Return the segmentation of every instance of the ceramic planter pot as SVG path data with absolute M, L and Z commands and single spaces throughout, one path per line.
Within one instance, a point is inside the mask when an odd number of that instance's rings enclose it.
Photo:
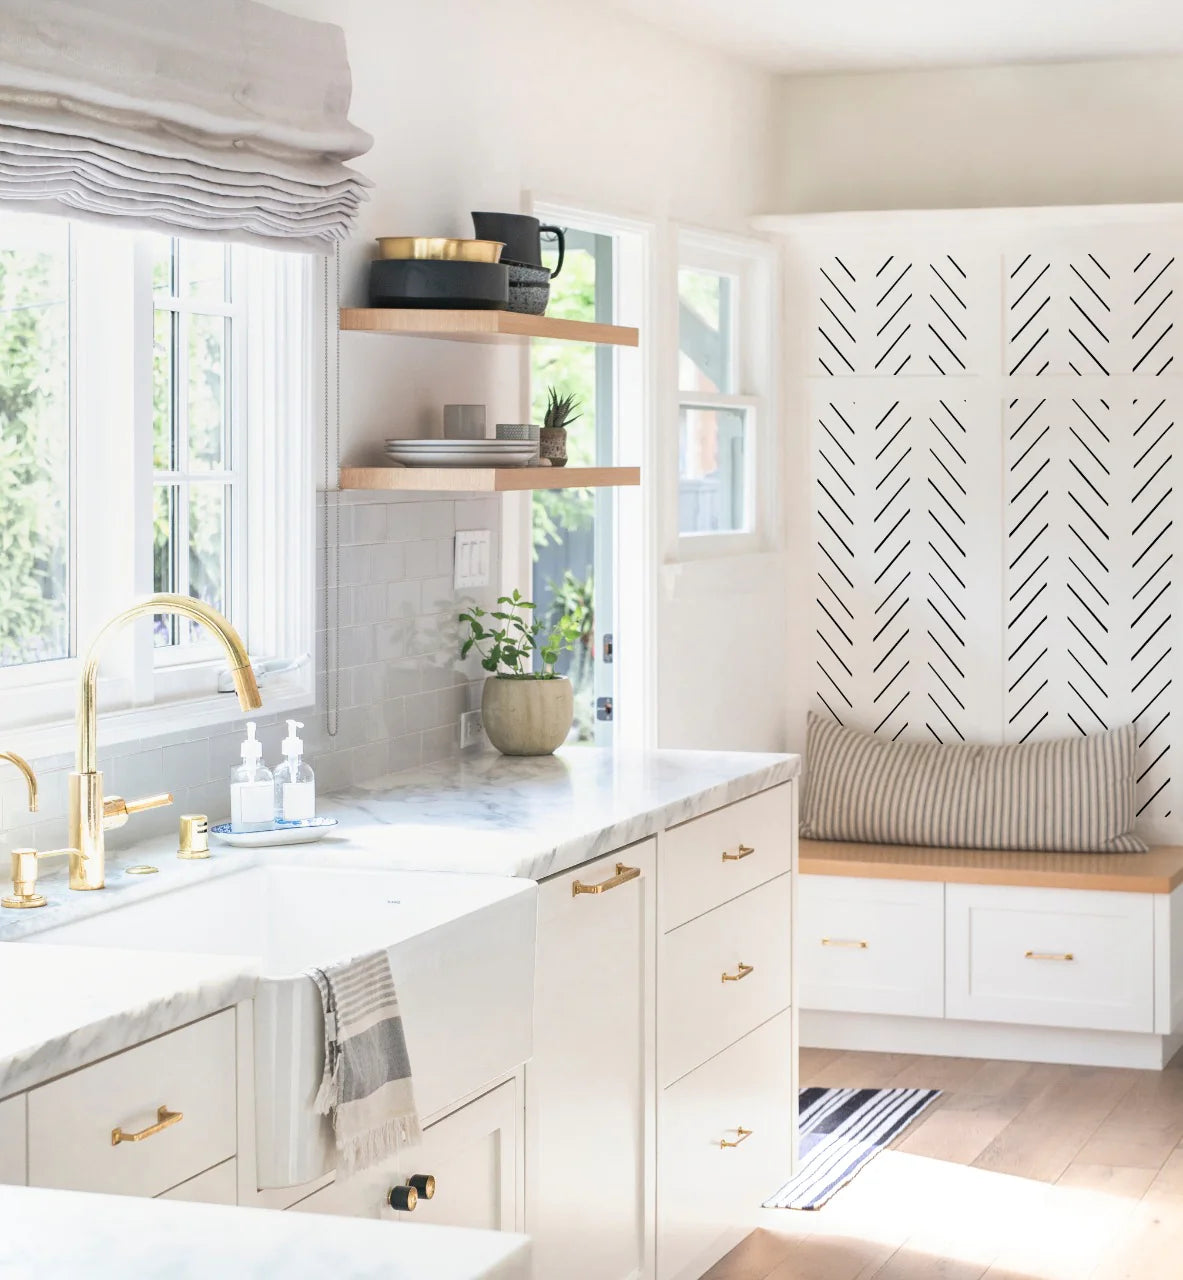
M 540 456 L 549 461 L 552 466 L 561 467 L 567 465 L 567 430 L 563 427 L 543 427 L 540 432 Z
M 493 746 L 503 754 L 515 756 L 540 756 L 552 754 L 566 739 L 573 723 L 573 687 L 566 677 L 550 679 L 525 679 L 490 677 L 485 681 L 482 697 L 482 715 L 485 732 Z

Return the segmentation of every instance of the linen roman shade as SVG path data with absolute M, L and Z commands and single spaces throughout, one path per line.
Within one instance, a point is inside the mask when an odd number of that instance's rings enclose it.
M 992 746 L 893 741 L 845 727 L 821 715 L 810 713 L 807 732 L 806 778 L 802 804 L 801 835 L 807 838 L 950 848 L 1085 852 L 1145 852 L 1148 846 L 1135 832 L 1136 731 L 1133 725 L 1076 738 Z
M 369 150 L 371 138 L 347 120 L 352 85 L 341 28 L 289 15 L 253 0 L 0 0 L 0 201 L 10 206 L 180 234 L 263 243 L 272 247 L 325 252 L 345 236 L 369 184 L 344 162 Z

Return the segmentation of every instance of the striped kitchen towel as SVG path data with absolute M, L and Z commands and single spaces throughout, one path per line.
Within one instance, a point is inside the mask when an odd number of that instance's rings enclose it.
M 338 1172 L 345 1175 L 363 1170 L 420 1141 L 421 1129 L 413 1092 L 411 1072 L 400 1011 L 387 955 L 384 951 L 326 968 L 309 970 L 320 992 L 325 1024 L 325 1072 L 315 1102 L 318 1113 L 331 1115 L 338 1153 Z

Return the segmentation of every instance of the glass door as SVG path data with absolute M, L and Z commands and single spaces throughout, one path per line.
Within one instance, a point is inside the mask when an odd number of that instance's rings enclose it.
M 565 613 L 578 623 L 580 638 L 573 653 L 564 655 L 558 668 L 574 682 L 575 718 L 571 741 L 610 746 L 612 739 L 615 691 L 613 662 L 616 644 L 613 619 L 614 489 L 576 489 L 535 491 L 532 512 L 533 590 L 538 616 L 552 623 Z M 574 468 L 613 464 L 616 385 L 616 349 L 600 344 L 534 341 L 531 352 L 532 421 L 542 425 L 550 391 L 577 396 L 579 417 L 568 428 L 568 465 Z M 611 235 L 573 229 L 566 231 L 566 256 L 561 274 L 552 281 L 548 316 L 587 321 L 612 322 L 614 316 L 615 240 Z M 552 270 L 557 261 L 557 248 L 543 253 Z

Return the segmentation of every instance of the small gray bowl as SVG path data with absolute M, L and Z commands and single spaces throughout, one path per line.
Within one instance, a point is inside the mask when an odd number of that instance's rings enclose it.
M 545 314 L 550 294 L 550 272 L 548 268 L 518 263 L 505 263 L 509 273 L 508 296 L 508 310 L 516 312 L 535 315 Z
M 538 443 L 540 438 L 540 428 L 532 424 L 503 424 L 496 424 L 495 432 L 497 440 L 517 441 Z

